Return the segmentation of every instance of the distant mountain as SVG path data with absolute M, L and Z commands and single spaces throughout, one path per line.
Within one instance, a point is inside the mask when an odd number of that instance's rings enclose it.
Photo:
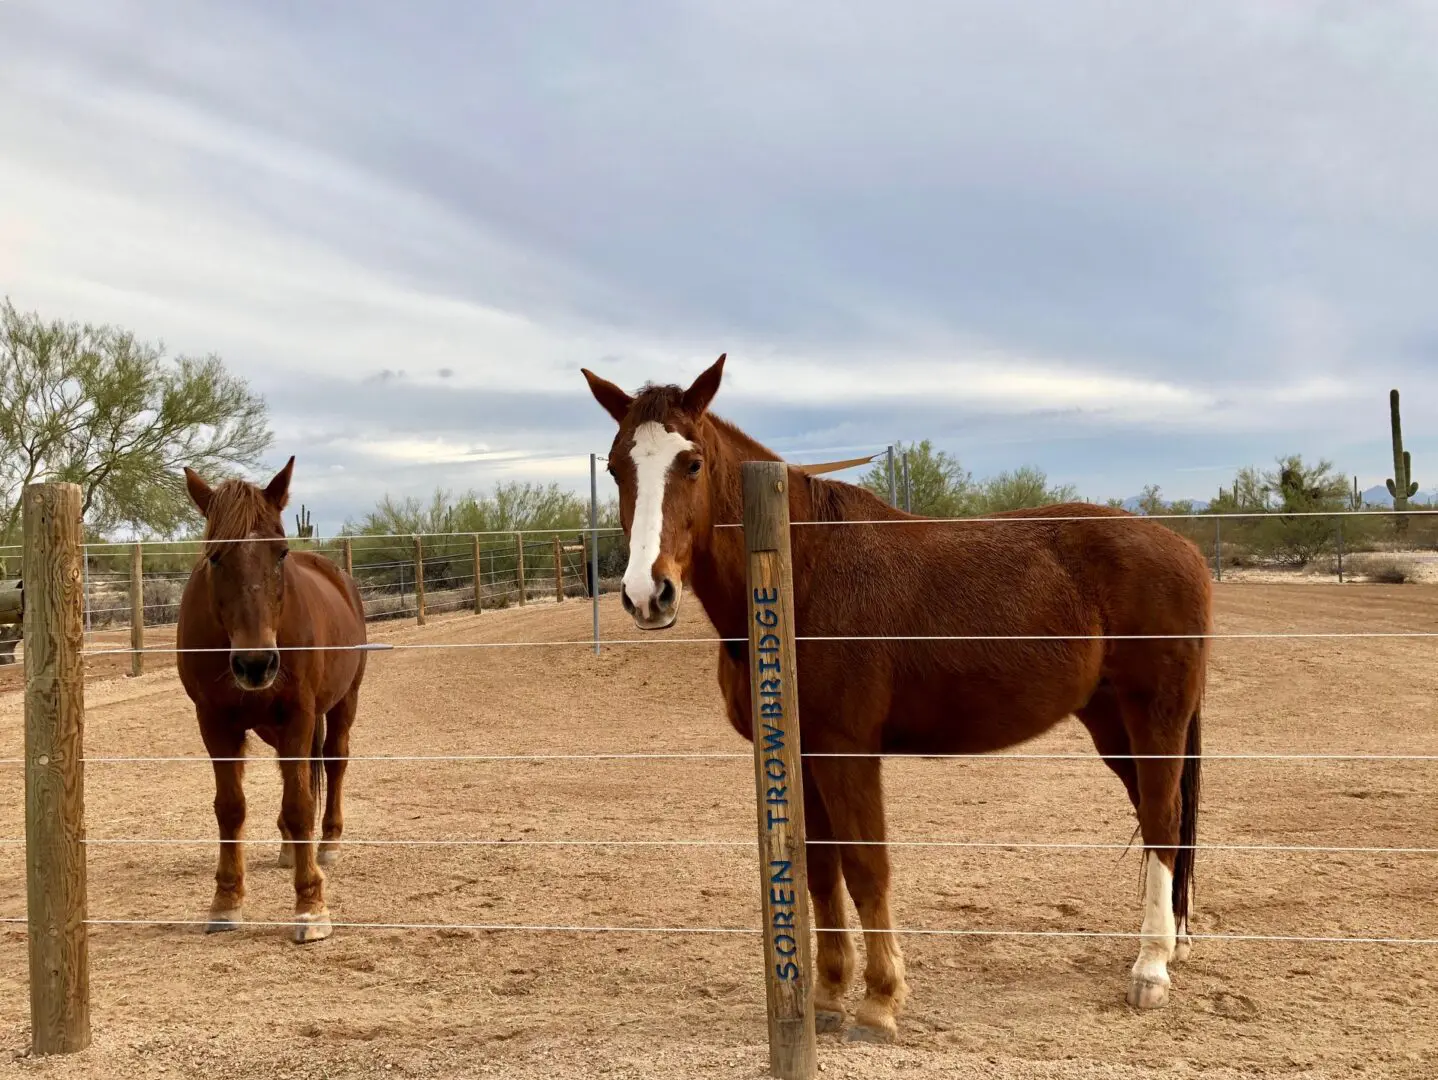
M 1376 485 L 1362 492 L 1364 503 L 1375 507 L 1389 507 L 1393 506 L 1393 500 L 1387 490 L 1385 485 Z M 1410 500 L 1410 504 L 1415 503 L 1432 503 L 1438 500 L 1438 490 L 1421 490 Z

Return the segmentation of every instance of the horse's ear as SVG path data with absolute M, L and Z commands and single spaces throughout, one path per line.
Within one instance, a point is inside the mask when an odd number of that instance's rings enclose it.
M 187 466 L 183 468 L 187 491 L 191 500 L 199 511 L 202 516 L 207 516 L 213 493 L 212 489 L 198 473 Z
M 704 413 L 719 389 L 727 353 L 720 355 L 716 362 L 699 375 L 683 395 L 683 406 L 686 412 L 696 418 Z
M 264 493 L 266 500 L 278 511 L 283 511 L 288 503 L 289 487 L 295 459 L 292 455 L 287 463 L 265 488 Z
M 583 373 L 595 398 L 617 423 L 623 423 L 633 403 L 633 398 L 618 386 L 596 375 L 587 369 L 581 368 Z

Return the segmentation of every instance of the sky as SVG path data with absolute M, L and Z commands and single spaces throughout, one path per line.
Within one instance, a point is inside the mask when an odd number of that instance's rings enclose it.
M 602 3 L 328 0 L 0 0 L 0 291 L 24 311 L 123 325 L 179 354 L 218 354 L 267 399 L 277 439 L 269 467 L 297 455 L 293 492 L 326 534 L 380 499 L 535 479 L 587 490 L 589 452 L 607 452 L 614 430 L 579 375 L 583 365 L 633 390 L 646 381 L 686 382 L 725 351 L 726 379 L 713 408 L 795 461 L 822 461 L 928 437 L 979 476 L 1030 463 L 1095 499 L 1129 496 L 1156 482 L 1167 497 L 1211 497 L 1237 468 L 1293 452 L 1330 459 L 1368 488 L 1392 474 L 1387 391 L 1400 387 L 1415 479 L 1438 488 L 1438 7 L 1426 3 L 1034 0 L 1025 3 L 612 0 Z

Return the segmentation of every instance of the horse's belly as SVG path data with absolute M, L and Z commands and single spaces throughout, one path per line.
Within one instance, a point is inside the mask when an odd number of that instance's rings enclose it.
M 1039 736 L 1065 719 L 1088 696 L 1080 685 L 1060 679 L 1045 684 L 977 686 L 960 681 L 940 692 L 898 695 L 882 729 L 882 745 L 886 753 L 982 753 L 1005 749 Z

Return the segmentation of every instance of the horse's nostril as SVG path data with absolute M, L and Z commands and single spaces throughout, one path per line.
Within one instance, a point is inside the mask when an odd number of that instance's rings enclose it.
M 676 596 L 676 589 L 671 579 L 665 578 L 661 583 L 658 595 L 658 603 L 661 608 L 667 609 L 673 606 Z
M 636 608 L 633 602 L 628 595 L 627 590 L 621 587 L 621 602 L 622 606 L 626 612 L 632 615 L 636 613 Z

